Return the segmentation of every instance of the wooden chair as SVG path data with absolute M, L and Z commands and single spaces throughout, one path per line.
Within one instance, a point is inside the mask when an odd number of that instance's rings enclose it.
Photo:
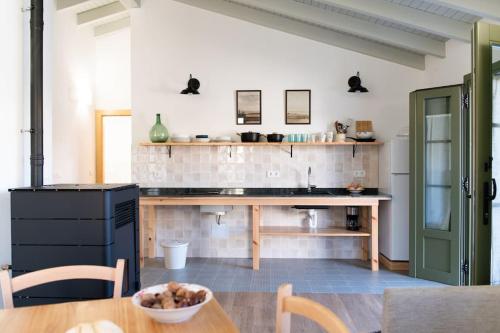
M 292 296 L 292 284 L 282 284 L 278 290 L 276 320 L 276 333 L 290 333 L 291 313 L 298 314 L 314 321 L 329 333 L 349 333 L 350 331 L 343 322 L 332 311 L 320 304 L 306 298 L 296 296 Z
M 81 265 L 56 267 L 37 271 L 25 274 L 11 279 L 7 270 L 0 271 L 0 288 L 2 292 L 2 296 L 5 309 L 13 309 L 13 298 L 12 294 L 21 290 L 47 283 L 66 280 L 79 279 L 90 279 L 114 281 L 114 289 L 113 298 L 121 298 L 125 259 L 117 260 L 116 268 L 103 266 Z

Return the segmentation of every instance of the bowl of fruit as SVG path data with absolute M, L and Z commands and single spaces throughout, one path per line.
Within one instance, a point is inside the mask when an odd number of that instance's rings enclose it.
M 352 183 L 348 185 L 347 185 L 346 189 L 350 192 L 351 195 L 360 195 L 364 190 L 364 188 L 361 184 L 357 183 Z
M 132 303 L 140 309 L 146 314 L 155 320 L 162 323 L 177 323 L 189 320 L 192 317 L 206 304 L 212 299 L 213 295 L 209 289 L 199 285 L 173 282 L 149 287 L 138 292 L 132 297 Z

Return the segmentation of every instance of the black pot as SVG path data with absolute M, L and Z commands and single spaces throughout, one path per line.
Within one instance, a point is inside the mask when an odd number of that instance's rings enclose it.
M 237 134 L 241 137 L 241 141 L 244 142 L 258 142 L 261 135 L 260 133 L 252 132 L 242 132 L 244 133 L 239 133 Z
M 266 137 L 268 142 L 282 142 L 284 138 L 284 136 L 283 134 L 271 133 L 273 134 L 268 134 Z

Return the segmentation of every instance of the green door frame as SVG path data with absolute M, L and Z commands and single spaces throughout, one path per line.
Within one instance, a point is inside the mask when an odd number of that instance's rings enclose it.
M 410 185 L 410 275 L 453 285 L 465 284 L 462 272 L 462 267 L 464 256 L 464 221 L 461 183 L 463 172 L 462 156 L 464 149 L 464 139 L 462 135 L 462 85 L 451 86 L 419 90 L 410 95 L 410 134 L 411 138 L 410 157 L 411 176 Z M 451 182 L 451 205 L 450 230 L 445 230 L 430 229 L 425 227 L 426 217 L 426 143 L 426 126 L 425 101 L 429 99 L 449 97 L 451 117 L 451 161 L 452 165 Z
M 471 229 L 473 217 L 473 206 L 471 182 L 472 176 L 472 163 L 473 159 L 472 155 L 473 143 L 471 138 L 472 132 L 472 112 L 471 108 L 472 88 L 472 72 L 464 76 L 463 92 L 464 98 L 462 117 L 462 137 L 463 141 L 462 152 L 462 205 L 463 233 L 462 237 L 463 245 L 462 253 L 463 259 L 463 271 L 461 285 L 471 285 L 471 272 L 470 267 L 472 250 L 471 246 L 472 242 L 470 237 L 472 233 Z
M 472 91 L 473 97 L 473 128 L 472 132 L 473 144 L 473 177 L 471 182 L 473 191 L 473 218 L 471 232 L 472 247 L 471 278 L 472 284 L 490 284 L 491 270 L 491 221 L 485 223 L 491 216 L 491 206 L 489 210 L 485 204 L 487 199 L 483 190 L 483 186 L 490 183 L 492 175 L 489 167 L 492 147 L 491 141 L 492 137 L 492 82 L 491 77 L 492 69 L 491 44 L 500 44 L 500 26 L 493 25 L 483 22 L 475 22 L 473 33 L 473 87 Z

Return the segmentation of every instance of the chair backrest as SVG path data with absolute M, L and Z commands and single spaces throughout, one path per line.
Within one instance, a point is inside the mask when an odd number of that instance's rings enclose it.
M 25 274 L 11 279 L 7 270 L 0 271 L 0 284 L 4 306 L 4 308 L 9 309 L 13 308 L 13 299 L 12 294 L 19 291 L 35 286 L 47 283 L 66 280 L 79 279 L 89 279 L 114 281 L 114 289 L 113 298 L 121 298 L 124 268 L 124 259 L 117 260 L 116 268 L 103 266 L 81 265 L 56 267 L 37 271 Z
M 447 286 L 445 287 L 417 288 L 395 288 L 385 289 L 384 294 L 382 328 L 382 332 L 440 332 L 500 332 L 500 313 L 499 309 L 500 299 L 500 286 L 471 286 L 453 287 Z
M 341 319 L 338 318 L 334 313 L 324 306 L 306 298 L 296 296 L 292 296 L 292 284 L 284 284 L 279 287 L 277 301 L 276 324 L 276 333 L 290 333 L 291 313 L 298 314 L 316 322 L 329 333 L 349 333 L 349 330 Z

